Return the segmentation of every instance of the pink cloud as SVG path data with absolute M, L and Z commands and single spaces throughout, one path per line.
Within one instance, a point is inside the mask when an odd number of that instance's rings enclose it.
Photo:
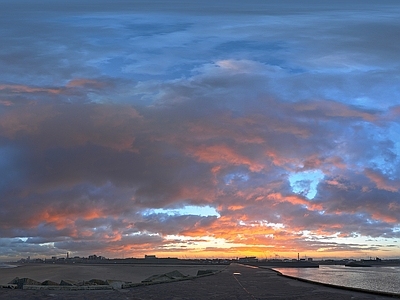
M 323 206 L 321 204 L 310 201 L 300 196 L 296 195 L 285 196 L 280 193 L 276 192 L 277 193 L 272 193 L 267 196 L 268 199 L 278 203 L 285 202 L 287 202 L 293 205 L 301 205 L 305 206 L 309 209 L 312 210 L 316 210 L 318 211 L 323 210 Z
M 364 172 L 369 179 L 376 184 L 376 185 L 379 189 L 386 190 L 392 192 L 398 192 L 400 188 L 400 181 L 396 180 L 391 180 L 386 177 L 381 173 L 378 171 L 371 169 L 365 169 Z
M 51 88 L 35 87 L 24 85 L 23 85 L 2 84 L 1 86 L 0 84 L 0 91 L 2 91 L 14 93 L 43 93 L 56 94 L 60 94 L 63 92 L 63 88 Z
M 370 122 L 375 122 L 379 117 L 374 113 L 366 111 L 361 109 L 357 109 L 347 105 L 338 102 L 323 100 L 318 101 L 311 101 L 299 103 L 296 103 L 294 107 L 298 111 L 304 113 L 315 114 L 315 118 L 319 118 L 324 116 L 329 117 L 356 118 L 358 118 Z
M 0 105 L 7 106 L 12 106 L 13 104 L 13 102 L 9 100 L 0 100 Z
M 186 154 L 196 157 L 199 161 L 208 163 L 217 164 L 230 164 L 238 166 L 243 165 L 248 166 L 251 171 L 257 172 L 263 169 L 264 166 L 241 154 L 224 144 L 216 145 L 209 146 L 203 145 L 196 147 L 190 147 Z
M 100 89 L 105 87 L 106 86 L 106 82 L 91 79 L 81 78 L 77 78 L 69 81 L 66 86 L 68 88 L 74 88 L 78 87 L 87 88 L 91 88 Z

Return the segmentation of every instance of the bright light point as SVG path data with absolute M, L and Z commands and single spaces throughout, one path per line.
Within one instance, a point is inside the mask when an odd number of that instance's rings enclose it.
M 311 200 L 316 196 L 317 192 L 317 187 L 319 183 L 324 177 L 324 173 L 319 170 L 312 171 L 308 171 L 296 173 L 289 174 L 289 181 L 291 186 L 294 193 L 302 195 Z
M 170 209 L 166 209 L 162 208 L 158 209 L 153 209 L 147 210 L 142 214 L 144 215 L 159 214 L 166 214 L 171 216 L 184 215 L 195 215 L 204 217 L 215 216 L 219 218 L 220 214 L 216 211 L 216 209 L 210 206 L 193 206 L 189 205 L 182 208 Z

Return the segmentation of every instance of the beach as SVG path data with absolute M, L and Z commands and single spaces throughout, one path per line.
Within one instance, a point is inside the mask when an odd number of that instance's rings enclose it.
M 243 300 L 266 299 L 308 299 L 345 300 L 356 299 L 375 300 L 394 299 L 389 297 L 360 292 L 328 287 L 321 285 L 304 282 L 280 276 L 273 270 L 234 264 L 227 266 L 150 266 L 124 265 L 110 266 L 104 265 L 90 266 L 77 266 L 86 268 L 83 274 L 78 274 L 81 270 L 71 266 L 60 265 L 60 268 L 45 265 L 40 267 L 32 266 L 2 270 L 1 278 L 17 276 L 23 277 L 22 272 L 18 273 L 16 270 L 24 270 L 25 274 L 32 274 L 32 280 L 47 277 L 52 272 L 65 270 L 65 276 L 69 274 L 71 278 L 76 280 L 80 277 L 86 276 L 103 279 L 108 276 L 113 276 L 120 279 L 127 279 L 128 272 L 142 271 L 143 275 L 132 274 L 130 278 L 142 278 L 150 274 L 155 274 L 177 270 L 183 273 L 188 272 L 197 273 L 198 268 L 207 269 L 219 268 L 219 272 L 214 275 L 201 277 L 189 280 L 158 284 L 138 286 L 126 289 L 82 291 L 32 290 L 18 290 L 4 289 L 0 290 L 0 299 L 61 299 L 65 300 L 72 299 L 97 299 L 101 300 L 112 299 L 132 299 L 136 300 L 147 299 L 172 299 L 176 300 L 191 299 L 228 299 Z

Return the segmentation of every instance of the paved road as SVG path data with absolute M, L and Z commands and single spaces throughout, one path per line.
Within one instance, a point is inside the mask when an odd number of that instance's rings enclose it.
M 168 300 L 182 300 L 186 299 L 201 300 L 205 299 L 216 300 L 253 300 L 258 299 L 281 300 L 307 299 L 338 300 L 384 300 L 393 298 L 331 288 L 319 285 L 307 283 L 279 276 L 272 270 L 244 266 L 236 264 L 232 264 L 218 274 L 191 280 L 136 287 L 128 289 L 105 291 L 60 291 L 0 290 L 0 299 L 25 299 L 29 300 L 38 299 L 60 299 L 64 300 L 81 299 L 118 300 L 122 299 L 139 300 Z

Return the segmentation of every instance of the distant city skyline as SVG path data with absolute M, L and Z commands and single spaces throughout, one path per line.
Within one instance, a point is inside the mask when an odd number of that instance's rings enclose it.
M 0 227 L 0 261 L 36 257 L 99 255 L 112 258 L 141 257 L 152 255 L 159 257 L 197 258 L 274 257 L 297 258 L 297 253 L 315 258 L 400 258 L 400 39 L 400 5 L 398 1 L 327 1 L 307 0 L 193 1 L 95 0 L 50 1 L 4 0 L 0 13 Z

